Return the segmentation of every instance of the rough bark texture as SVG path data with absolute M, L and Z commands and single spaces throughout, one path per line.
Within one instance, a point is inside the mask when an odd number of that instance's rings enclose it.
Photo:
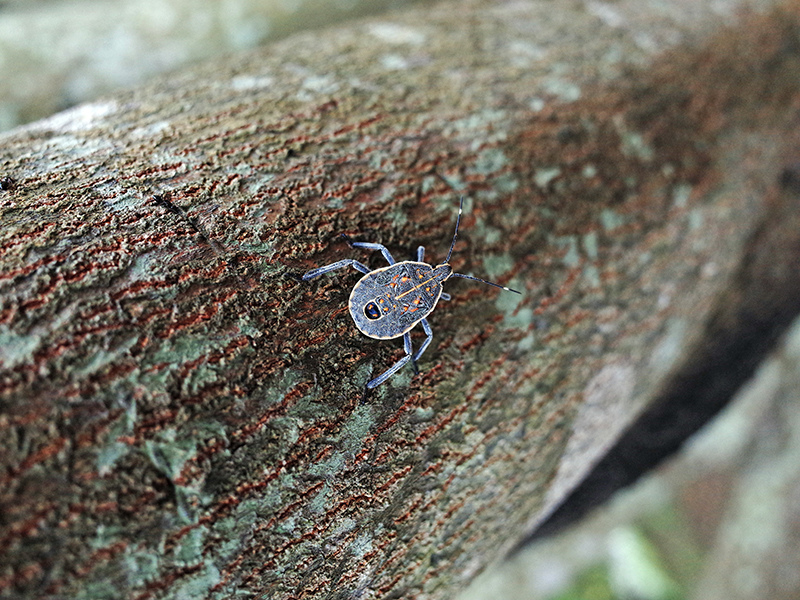
M 693 0 L 673 3 L 674 16 L 644 2 L 580 3 L 565 1 L 455 4 L 286 40 L 262 51 L 202 67 L 18 130 L 2 139 L 0 210 L 0 445 L 0 594 L 11 597 L 134 598 L 443 598 L 518 541 L 560 503 L 640 414 L 676 404 L 722 402 L 799 307 L 800 209 L 798 202 L 800 59 L 797 4 L 759 16 L 745 12 L 718 31 L 719 14 Z M 346 305 L 356 272 L 338 272 L 306 284 L 292 277 L 314 266 L 351 256 L 380 267 L 380 257 L 349 249 L 337 235 L 385 243 L 399 258 L 424 243 L 432 261 L 445 255 L 459 193 L 469 199 L 453 267 L 525 290 L 522 298 L 467 281 L 448 282 L 453 301 L 440 306 L 431 319 L 435 337 L 414 378 L 409 367 L 366 396 L 362 385 L 401 356 L 400 343 L 365 339 L 353 328 Z M 741 2 L 713 3 L 734 13 Z

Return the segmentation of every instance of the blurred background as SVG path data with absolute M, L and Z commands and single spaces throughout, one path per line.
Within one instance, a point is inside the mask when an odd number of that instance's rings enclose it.
M 557 535 L 529 545 L 477 578 L 459 600 L 600 600 L 623 599 L 650 600 L 737 600 L 750 599 L 795 600 L 800 598 L 800 368 L 800 320 L 796 320 L 780 345 L 748 384 L 741 389 L 729 406 L 714 420 L 686 443 L 681 452 L 630 488 L 624 490 L 589 517 Z
M 733 600 L 749 598 L 800 599 L 800 325 L 799 321 L 749 384 L 741 390 L 728 409 L 690 441 L 678 455 L 586 519 L 558 535 L 527 546 L 480 575 L 470 589 L 458 596 L 458 600 L 619 599 L 656 600 L 666 599 Z M 406 9 L 413 0 L 60 0 L 7 0 L 0 2 L 0 131 L 6 130 L 205 59 L 266 44 L 298 30 L 325 26 L 345 20 Z M 595 0 L 574 0 L 595 5 Z
M 383 12 L 412 4 L 412 0 L 205 0 L 201 2 L 193 0 L 0 0 L 0 131 L 41 118 L 120 88 L 131 87 L 155 75 L 176 70 L 204 59 L 258 46 L 288 35 L 295 31 L 325 26 L 344 20 Z

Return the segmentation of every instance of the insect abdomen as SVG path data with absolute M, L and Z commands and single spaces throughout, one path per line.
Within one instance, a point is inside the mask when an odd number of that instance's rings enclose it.
M 418 262 L 405 261 L 367 274 L 356 284 L 351 293 L 349 306 L 351 315 L 358 329 L 367 336 L 379 339 L 389 339 L 401 336 L 408 331 L 420 320 L 430 314 L 441 294 L 441 286 L 432 279 L 433 270 L 430 265 Z

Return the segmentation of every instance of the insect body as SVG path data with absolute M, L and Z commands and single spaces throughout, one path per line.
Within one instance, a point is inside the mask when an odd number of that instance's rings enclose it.
M 367 336 L 377 339 L 392 339 L 404 334 L 433 311 L 438 301 L 443 296 L 442 283 L 453 273 L 448 264 L 434 268 L 424 262 L 404 261 L 368 273 L 354 287 L 351 293 L 349 303 L 351 314 L 358 329 Z
M 367 336 L 376 339 L 392 339 L 402 336 L 406 354 L 386 371 L 367 383 L 367 388 L 374 388 L 385 381 L 411 360 L 416 370 L 416 362 L 427 348 L 433 337 L 432 330 L 426 318 L 434 309 L 440 299 L 449 300 L 450 296 L 443 292 L 442 284 L 451 277 L 456 277 L 475 280 L 519 294 L 516 290 L 477 278 L 453 272 L 449 262 L 457 237 L 464 202 L 461 198 L 455 231 L 446 260 L 435 267 L 424 262 L 424 246 L 418 246 L 416 261 L 396 262 L 388 250 L 382 244 L 358 242 L 351 242 L 350 246 L 380 251 L 390 265 L 372 271 L 365 265 L 353 259 L 346 259 L 308 271 L 302 276 L 302 280 L 308 280 L 328 272 L 350 266 L 365 274 L 354 286 L 349 299 L 349 310 L 357 328 Z M 412 354 L 410 331 L 418 322 L 422 325 L 426 338 L 416 353 Z

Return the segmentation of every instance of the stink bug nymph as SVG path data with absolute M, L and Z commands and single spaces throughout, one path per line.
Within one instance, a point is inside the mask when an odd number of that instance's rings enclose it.
M 376 339 L 391 339 L 403 336 L 405 355 L 381 375 L 367 382 L 367 388 L 375 388 L 385 381 L 411 360 L 416 371 L 416 362 L 431 343 L 433 333 L 426 317 L 434 310 L 439 299 L 450 300 L 450 296 L 443 292 L 442 284 L 451 277 L 470 279 L 519 294 L 521 292 L 478 278 L 453 272 L 449 262 L 456 242 L 463 205 L 462 197 L 459 208 L 455 231 L 446 260 L 435 267 L 424 262 L 424 246 L 419 246 L 417 250 L 417 260 L 396 262 L 386 247 L 381 244 L 360 242 L 347 242 L 353 247 L 380 251 L 390 266 L 372 270 L 354 259 L 346 259 L 308 271 L 301 278 L 306 281 L 328 272 L 347 267 L 352 267 L 365 274 L 354 286 L 349 299 L 349 310 L 357 328 L 368 337 Z M 414 355 L 409 331 L 419 322 L 427 337 Z

